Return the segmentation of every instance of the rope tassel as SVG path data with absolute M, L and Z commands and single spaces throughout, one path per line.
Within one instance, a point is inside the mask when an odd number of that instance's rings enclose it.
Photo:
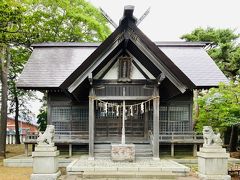
M 130 106 L 130 116 L 133 116 L 133 106 Z
M 141 114 L 145 113 L 144 112 L 144 105 L 142 101 L 141 106 Z
M 116 115 L 118 118 L 119 114 L 119 105 L 117 105 L 116 108 Z
M 108 109 L 108 104 L 106 103 L 104 103 L 104 111 L 107 115 Z

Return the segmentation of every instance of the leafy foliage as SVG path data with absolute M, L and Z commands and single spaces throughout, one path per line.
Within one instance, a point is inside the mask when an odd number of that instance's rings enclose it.
M 0 4 L 0 49 L 1 67 L 5 64 L 9 65 L 10 74 L 7 67 L 4 71 L 2 67 L 2 73 L 4 73 L 9 77 L 8 82 L 9 88 L 7 87 L 7 83 L 1 83 L 4 87 L 6 94 L 8 89 L 9 89 L 9 94 L 8 98 L 11 103 L 10 111 L 15 112 L 16 126 L 17 129 L 17 119 L 19 115 L 18 111 L 20 110 L 24 116 L 28 113 L 26 106 L 26 102 L 30 99 L 33 93 L 23 91 L 16 88 L 16 81 L 30 55 L 31 50 L 30 45 L 34 43 L 49 42 L 55 42 L 59 41 L 64 42 L 97 42 L 102 41 L 110 34 L 110 30 L 107 25 L 106 21 L 98 9 L 95 8 L 89 3 L 84 0 L 76 0 L 72 1 L 66 0 L 57 0 L 53 1 L 47 0 L 2 0 Z M 0 132 L 5 132 L 7 115 L 1 122 L 5 122 L 0 127 Z M 0 141 L 0 145 L 5 143 L 1 141 L 4 137 L 4 134 L 1 134 Z M 9 61 L 3 61 L 8 54 Z M 0 153 L 3 151 L 4 147 L 0 146 Z M 2 52 L 10 52 L 7 54 Z
M 0 15 L 1 13 L 0 20 L 0 40 L 1 46 L 11 43 L 12 44 L 17 42 L 23 37 L 22 33 L 22 29 L 23 15 L 25 10 L 24 8 L 19 1 L 13 0 L 2 0 L 0 4 Z
M 202 91 L 202 96 L 198 98 L 198 102 L 200 109 L 199 116 L 199 120 L 197 124 L 197 128 L 199 131 L 202 130 L 202 126 L 207 125 L 220 128 L 220 129 L 224 130 L 225 127 L 229 127 L 240 122 L 240 83 L 239 81 L 233 82 L 233 81 L 228 84 L 230 85 L 225 84 L 221 84 L 220 83 L 219 88 L 211 88 L 207 93 L 203 92 Z
M 235 77 L 240 75 L 240 47 L 238 43 L 237 45 L 237 40 L 240 36 L 240 35 L 235 33 L 234 30 L 228 29 L 219 29 L 209 28 L 205 29 L 201 28 L 196 28 L 196 29 L 191 32 L 191 33 L 183 35 L 181 38 L 187 41 L 199 41 L 212 42 L 213 44 L 209 50 L 208 49 L 208 54 L 214 59 L 218 66 L 224 73 L 227 76 L 234 79 Z
M 38 121 L 37 120 L 37 124 L 39 124 L 39 128 L 38 126 L 39 131 L 45 131 L 45 130 L 47 126 L 47 112 L 46 108 L 42 108 L 41 107 L 40 112 L 37 117 Z
M 89 3 L 83 0 L 76 0 L 72 1 L 66 0 L 58 0 L 54 1 L 44 0 L 30 0 L 24 4 L 28 6 L 27 11 L 24 22 L 24 26 L 31 28 L 25 28 L 25 32 L 26 38 L 29 44 L 40 42 L 56 42 L 60 41 L 65 42 L 91 42 L 102 41 L 110 34 L 110 30 L 107 25 L 107 22 L 101 14 L 99 10 L 94 7 Z

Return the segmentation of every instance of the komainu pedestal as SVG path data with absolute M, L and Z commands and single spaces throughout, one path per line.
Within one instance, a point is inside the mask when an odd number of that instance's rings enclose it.
M 60 175 L 60 173 L 58 165 L 58 160 L 57 156 L 59 155 L 59 151 L 58 151 L 56 146 L 54 146 L 53 138 L 54 134 L 54 126 L 50 125 L 48 125 L 46 131 L 42 134 L 40 134 L 38 139 L 37 140 L 38 144 L 35 150 L 32 154 L 33 160 L 33 173 L 31 176 L 31 180 L 56 180 Z
M 204 126 L 203 132 L 204 144 L 203 146 L 197 154 L 198 158 L 198 164 L 199 178 L 203 180 L 230 180 L 231 178 L 228 174 L 228 163 L 229 153 L 226 153 L 226 149 L 221 146 L 222 142 L 220 138 L 220 134 L 215 134 L 210 126 Z
M 111 147 L 111 157 L 112 161 L 121 161 L 134 162 L 135 160 L 135 145 L 133 144 L 112 144 Z

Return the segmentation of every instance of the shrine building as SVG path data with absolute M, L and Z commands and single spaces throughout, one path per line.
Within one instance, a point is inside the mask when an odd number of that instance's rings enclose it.
M 133 15 L 133 7 L 127 6 L 119 25 L 109 37 L 103 43 L 87 43 L 65 42 L 33 44 L 33 51 L 17 83 L 18 88 L 29 90 L 36 90 L 47 92 L 48 118 L 48 124 L 55 125 L 56 137 L 56 142 L 63 142 L 70 145 L 79 146 L 86 144 L 89 149 L 89 156 L 94 157 L 101 153 L 110 153 L 107 147 L 112 143 L 121 143 L 124 132 L 125 143 L 133 143 L 146 150 L 139 153 L 139 156 L 151 156 L 155 159 L 159 157 L 161 143 L 172 144 L 170 134 L 181 135 L 193 133 L 192 121 L 193 95 L 193 89 L 207 89 L 218 86 L 219 82 L 227 82 L 227 79 L 205 50 L 207 43 L 201 42 L 152 42 L 136 25 L 137 20 Z M 187 144 L 187 140 L 181 139 L 178 143 Z M 101 147 L 105 147 L 104 152 L 100 152 Z M 194 144 L 192 138 L 190 143 Z

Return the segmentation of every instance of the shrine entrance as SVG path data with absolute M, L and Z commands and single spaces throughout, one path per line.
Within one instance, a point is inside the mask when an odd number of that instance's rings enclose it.
M 108 101 L 107 110 L 106 109 L 106 102 L 97 102 L 95 109 L 95 137 L 96 141 L 101 140 L 112 142 L 117 141 L 121 141 L 122 131 L 123 124 L 122 123 L 123 116 L 122 101 Z M 141 103 L 134 101 L 126 101 L 125 127 L 125 131 L 126 141 L 131 142 L 142 141 L 146 141 L 148 138 L 145 131 L 148 131 L 148 119 L 146 119 L 147 111 L 141 112 Z M 131 106 L 131 104 L 139 104 L 136 106 Z M 143 105 L 146 106 L 146 104 Z

